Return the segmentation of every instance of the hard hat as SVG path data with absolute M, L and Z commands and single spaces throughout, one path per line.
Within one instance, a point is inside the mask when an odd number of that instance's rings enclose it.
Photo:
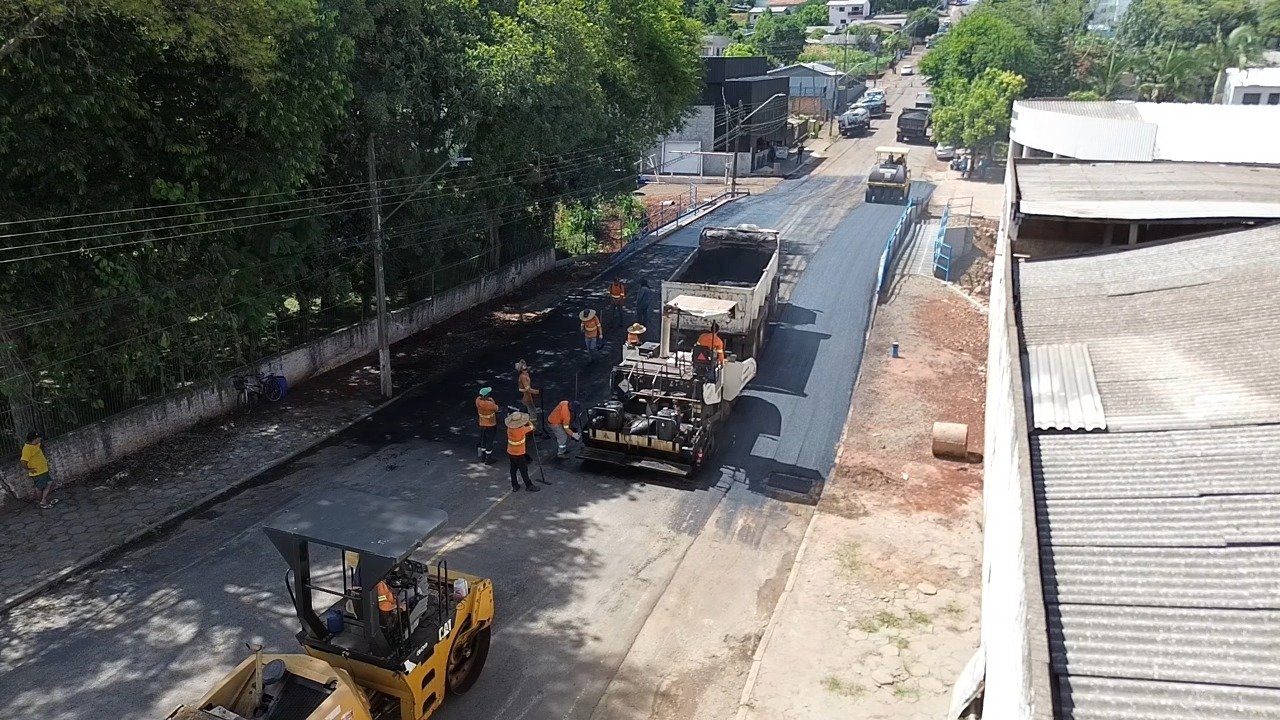
M 492 387 L 482 387 L 479 391 L 479 396 L 486 397 L 490 395 L 492 391 Z

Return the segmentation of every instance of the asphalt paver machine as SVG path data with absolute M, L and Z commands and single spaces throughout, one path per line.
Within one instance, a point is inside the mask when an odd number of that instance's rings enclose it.
M 907 161 L 909 148 L 905 147 L 882 146 L 876 148 L 877 162 L 869 171 L 865 199 L 867 203 L 906 205 L 910 196 L 911 182 Z
M 423 720 L 432 716 L 449 694 L 466 692 L 477 680 L 487 657 L 494 614 L 492 581 L 450 570 L 443 559 L 430 566 L 411 557 L 448 519 L 444 512 L 358 492 L 342 492 L 309 502 L 267 524 L 265 533 L 287 563 L 286 586 L 302 629 L 296 634 L 304 653 L 270 654 L 257 649 L 195 705 L 179 707 L 169 720 Z
M 662 286 L 663 303 L 659 343 L 623 346 L 621 361 L 610 372 L 610 399 L 589 409 L 579 459 L 638 468 L 692 477 L 715 452 L 717 436 L 728 419 L 735 401 L 756 374 L 757 364 L 778 301 L 780 236 L 777 231 L 744 224 L 733 228 L 703 228 L 698 248 Z M 714 331 L 723 344 L 723 359 L 713 348 L 699 344 L 702 337 Z

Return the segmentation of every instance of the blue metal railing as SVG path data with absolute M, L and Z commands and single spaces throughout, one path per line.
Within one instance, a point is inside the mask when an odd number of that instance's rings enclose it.
M 897 244 L 902 241 L 911 230 L 914 223 L 917 202 L 913 199 L 909 199 L 906 207 L 899 219 L 894 229 L 888 237 L 880 261 L 877 280 L 877 290 L 882 293 L 886 288 L 890 275 L 889 271 L 893 261 Z
M 946 239 L 950 213 L 949 204 L 943 211 L 940 220 L 940 225 L 938 233 L 934 241 L 933 266 L 935 276 L 941 272 L 941 279 L 949 282 L 950 278 L 952 259 L 952 247 Z

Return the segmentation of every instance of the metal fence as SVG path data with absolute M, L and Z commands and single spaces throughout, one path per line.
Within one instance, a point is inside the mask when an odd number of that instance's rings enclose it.
M 646 214 L 642 221 L 641 229 L 616 248 L 614 262 L 619 261 L 642 247 L 644 241 L 668 225 L 682 221 L 698 212 L 719 202 L 732 194 L 727 188 L 711 195 L 703 196 L 698 185 L 690 185 L 690 194 L 646 204 Z M 741 195 L 749 194 L 748 190 L 739 189 L 736 194 Z
M 879 293 L 883 293 L 887 288 L 888 281 L 891 276 L 891 267 L 893 263 L 898 249 L 910 233 L 921 210 L 926 204 L 909 198 L 908 203 L 893 229 L 887 238 L 880 259 L 876 286 Z
M 71 392 L 59 379 L 67 363 L 84 359 L 90 352 L 38 367 L 24 361 L 14 341 L 0 333 L 0 380 L 0 454 L 13 454 L 31 428 L 53 438 L 205 382 L 228 376 L 267 359 L 373 317 L 373 299 L 366 289 L 353 289 L 337 302 L 321 300 L 320 295 L 296 284 L 262 295 L 260 303 L 275 309 L 253 328 L 228 335 L 225 324 L 201 326 L 203 308 L 191 308 L 191 322 L 162 330 L 139 329 L 137 334 L 97 351 L 103 360 L 94 364 L 93 374 L 102 376 L 93 392 Z M 526 233 L 502 231 L 486 250 L 455 259 L 401 253 L 390 247 L 387 254 L 388 310 L 397 310 L 473 280 L 549 247 L 551 240 L 547 233 Z M 359 274 L 370 265 L 367 251 L 337 260 L 325 270 Z M 129 360 L 145 353 L 149 371 L 144 373 Z

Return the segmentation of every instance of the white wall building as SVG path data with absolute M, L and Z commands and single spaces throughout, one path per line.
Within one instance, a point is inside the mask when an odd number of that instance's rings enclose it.
M 1104 161 L 1167 161 L 1280 164 L 1280 142 L 1266 142 L 1276 137 L 1276 128 L 1280 128 L 1280 107 L 1267 107 L 1262 107 L 1225 106 L 1212 104 L 1045 100 L 1027 100 L 1014 102 L 1010 132 L 1011 150 L 1017 158 L 1063 158 Z
M 726 49 L 732 42 L 732 38 L 726 35 L 708 34 L 703 37 L 703 46 L 700 54 L 705 57 L 716 57 L 723 56 Z
M 1222 100 L 1223 105 L 1280 105 L 1280 67 L 1242 69 L 1232 68 L 1226 70 L 1226 77 Z
M 861 20 L 871 16 L 870 0 L 828 0 L 827 4 L 829 16 L 829 23 L 837 32 L 849 26 L 852 21 Z

